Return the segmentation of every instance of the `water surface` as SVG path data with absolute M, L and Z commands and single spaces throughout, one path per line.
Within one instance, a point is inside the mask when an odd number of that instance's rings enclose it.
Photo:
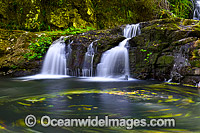
M 0 81 L 0 128 L 2 132 L 57 132 L 55 131 L 64 132 L 106 132 L 110 131 L 117 132 L 152 132 L 156 131 L 163 132 L 200 132 L 200 100 L 198 91 L 196 88 L 166 84 L 155 81 L 145 81 L 133 79 L 128 81 L 119 80 L 115 81 L 106 79 L 102 80 L 90 78 L 71 78 L 67 77 L 62 79 L 48 79 L 28 80 L 13 78 L 2 78 Z M 81 127 L 77 128 L 67 127 L 58 127 L 54 128 L 52 127 L 44 128 L 38 123 L 34 128 L 28 128 L 24 123 L 24 119 L 28 114 L 32 114 L 39 118 L 45 115 L 48 115 L 53 118 L 87 118 L 87 116 L 96 116 L 103 117 L 107 115 L 112 118 L 136 118 L 140 119 L 143 118 L 147 119 L 154 118 L 176 118 L 176 128 L 135 128 L 132 130 L 127 130 L 123 127 L 119 128 L 109 127 L 111 128 L 87 128 Z

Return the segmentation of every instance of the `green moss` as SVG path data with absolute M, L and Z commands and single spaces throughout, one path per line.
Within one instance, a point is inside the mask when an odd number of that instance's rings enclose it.
M 192 59 L 200 59 L 200 54 L 199 49 L 194 49 L 192 52 Z
M 33 31 L 49 30 L 49 26 L 51 30 L 71 27 L 72 26 L 77 27 L 84 26 L 88 26 L 95 27 L 100 29 L 105 28 L 112 28 L 119 25 L 130 23 L 135 23 L 144 21 L 151 20 L 156 17 L 160 9 L 159 5 L 157 1 L 147 0 L 130 0 L 118 1 L 114 0 L 108 1 L 104 1 L 84 0 L 80 1 L 76 0 L 77 1 L 71 0 L 55 0 L 51 1 L 45 0 L 39 0 L 35 1 L 27 0 L 14 0 L 4 1 L 0 0 L 0 26 L 5 28 L 12 29 L 23 29 Z
M 194 23 L 194 20 L 190 19 L 183 19 L 183 23 L 182 23 L 184 26 L 191 25 Z
M 198 60 L 192 60 L 194 61 L 190 61 L 191 66 L 194 67 L 200 67 L 200 61 Z
M 174 61 L 174 57 L 172 56 L 162 56 L 158 58 L 157 64 L 162 65 L 160 66 L 171 65 Z
M 173 31 L 178 30 L 181 28 L 175 23 L 171 23 L 161 24 L 157 23 L 157 24 L 152 25 L 144 28 L 144 30 L 146 30 L 155 29 L 159 31 L 157 32 L 168 30 L 175 30 Z
M 186 38 L 173 42 L 172 45 L 183 45 L 197 40 L 197 37 L 189 37 L 187 38 Z

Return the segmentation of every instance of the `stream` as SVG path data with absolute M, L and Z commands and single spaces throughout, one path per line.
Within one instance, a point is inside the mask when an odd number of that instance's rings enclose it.
M 123 80 L 117 80 L 98 78 L 83 78 L 67 77 L 60 79 L 42 79 L 32 80 L 25 78 L 4 78 L 0 79 L 0 131 L 5 132 L 63 132 L 106 132 L 110 131 L 117 132 L 125 132 L 129 131 L 134 132 L 153 132 L 157 131 L 162 132 L 196 132 L 200 131 L 199 122 L 200 124 L 200 95 L 197 88 L 177 85 L 173 85 L 162 82 L 154 81 L 147 81 L 132 79 L 127 81 Z M 176 127 L 172 128 L 144 127 L 136 127 L 131 130 L 128 130 L 124 127 L 47 127 L 42 127 L 39 121 L 34 127 L 29 128 L 25 125 L 24 120 L 29 113 L 33 115 L 38 119 L 45 115 L 47 115 L 53 118 L 86 118 L 89 116 L 96 116 L 101 117 L 108 116 L 111 118 L 126 118 L 141 119 L 164 118 L 175 118 L 176 122 Z

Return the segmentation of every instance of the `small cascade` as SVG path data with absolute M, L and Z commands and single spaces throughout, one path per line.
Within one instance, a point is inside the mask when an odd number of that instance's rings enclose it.
M 118 45 L 120 46 L 117 46 L 109 50 L 104 53 L 103 54 L 101 60 L 97 67 L 97 76 L 102 77 L 125 77 L 125 75 L 129 76 L 129 56 L 127 48 L 124 46 L 126 46 L 128 42 L 127 41 L 131 38 L 127 38 Z
M 93 60 L 95 51 L 94 53 L 93 43 L 96 41 L 93 42 L 88 46 L 87 51 L 85 54 L 84 64 L 83 65 L 82 74 L 84 77 L 88 77 L 88 76 L 92 77 L 93 75 Z
M 127 27 L 125 27 L 123 32 L 124 36 L 124 37 L 129 38 L 135 37 L 137 35 L 141 34 L 141 30 L 140 29 L 139 24 L 133 24 L 129 25 L 129 24 L 125 26 Z
M 123 33 L 124 35 L 127 39 L 126 39 L 119 43 L 119 45 L 103 53 L 101 60 L 101 61 L 97 66 L 97 76 L 101 77 L 122 78 L 126 80 L 128 80 L 129 75 L 130 77 L 129 68 L 129 53 L 127 47 L 129 47 L 128 40 L 129 40 L 142 32 L 140 30 L 139 24 L 133 24 L 131 25 L 127 25 L 124 29 Z
M 196 0 L 194 6 L 195 4 L 195 7 L 193 17 L 194 20 L 200 20 L 200 0 Z
M 66 64 L 65 47 L 65 43 L 64 39 L 65 37 L 61 36 L 58 40 L 54 41 L 48 50 L 46 55 L 44 61 L 41 74 L 46 75 L 48 74 L 53 75 L 66 75 Z

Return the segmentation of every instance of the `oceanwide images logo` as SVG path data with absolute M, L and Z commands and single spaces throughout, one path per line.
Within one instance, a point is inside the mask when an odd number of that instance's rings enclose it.
M 100 118 L 97 116 L 94 117 L 88 116 L 88 118 L 84 119 L 59 119 L 51 118 L 48 116 L 42 116 L 39 123 L 44 127 L 64 127 L 62 126 L 69 127 L 124 127 L 129 130 L 138 127 L 175 127 L 175 119 L 149 119 L 151 120 L 143 119 L 122 119 L 124 118 L 116 119 L 110 118 L 107 116 L 103 117 L 105 118 Z M 36 125 L 37 121 L 36 117 L 33 115 L 28 115 L 25 119 L 25 124 L 29 127 L 33 127 Z

